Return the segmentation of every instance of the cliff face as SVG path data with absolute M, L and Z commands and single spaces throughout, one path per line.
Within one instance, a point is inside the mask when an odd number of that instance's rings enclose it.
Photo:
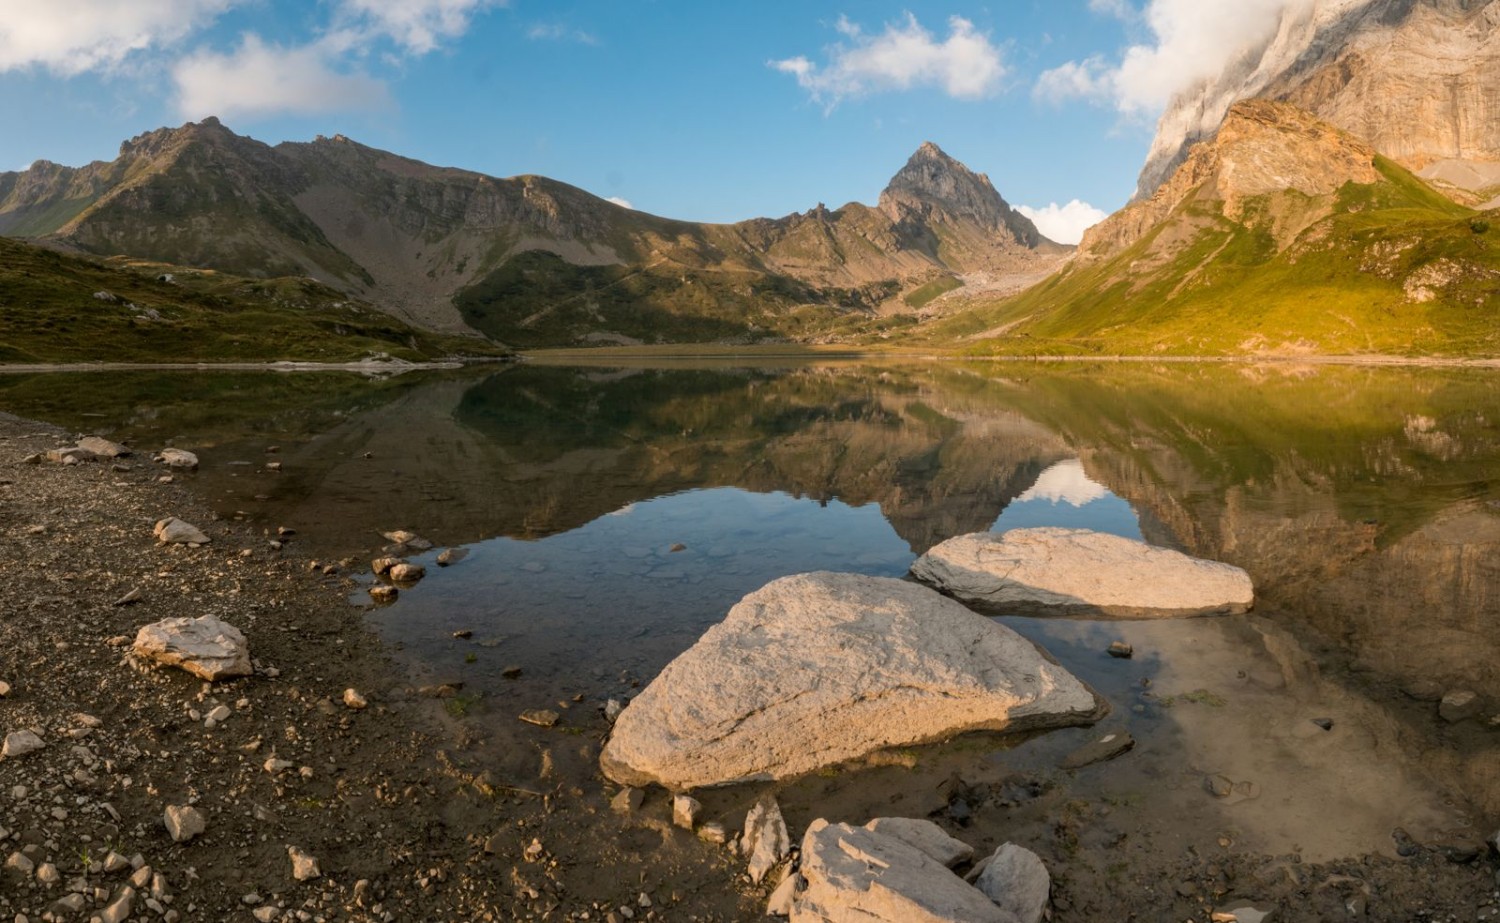
M 252 276 L 306 275 L 371 302 L 416 325 L 457 333 L 477 331 L 527 345 L 565 345 L 598 336 L 704 339 L 743 335 L 776 323 L 764 313 L 812 304 L 832 309 L 903 310 L 902 296 L 938 280 L 973 271 L 1038 273 L 1069 250 L 1044 240 L 1029 220 L 1013 211 L 988 181 L 927 143 L 893 181 L 877 209 L 858 204 L 730 225 L 684 223 L 627 209 L 539 175 L 503 179 L 430 165 L 360 145 L 342 136 L 269 147 L 210 120 L 149 132 L 124 143 L 116 160 L 75 169 L 42 162 L 21 173 L 0 173 L 0 234 L 43 238 L 100 255 L 125 255 Z
M 1242 52 L 1219 76 L 1180 95 L 1162 117 L 1157 136 L 1138 184 L 1137 199 L 1149 198 L 1187 158 L 1193 145 L 1213 136 L 1233 103 L 1256 97 L 1290 102 L 1366 141 L 1410 169 L 1483 192 L 1500 183 L 1500 173 L 1485 166 L 1464 168 L 1452 163 L 1489 165 L 1500 161 L 1500 44 L 1493 39 L 1500 26 L 1500 5 L 1491 0 L 1304 0 L 1286 4 L 1274 35 Z

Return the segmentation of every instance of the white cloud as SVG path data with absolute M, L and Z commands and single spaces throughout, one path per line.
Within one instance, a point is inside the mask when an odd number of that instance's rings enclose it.
M 633 204 L 628 200 L 621 197 L 611 196 L 605 200 L 626 209 L 634 210 Z
M 214 115 L 227 117 L 276 113 L 314 114 L 381 107 L 390 101 L 385 83 L 361 73 L 340 73 L 329 66 L 327 50 L 317 44 L 287 48 L 266 44 L 256 35 L 246 35 L 237 51 L 227 55 L 203 51 L 177 62 L 172 73 L 178 89 L 178 109 L 183 116 L 191 119 Z
M 424 54 L 435 50 L 442 41 L 456 39 L 467 31 L 472 17 L 487 8 L 505 5 L 506 0 L 342 0 L 341 8 L 344 15 L 375 34 L 386 36 L 412 53 Z
M 1060 462 L 1045 470 L 1031 488 L 1017 498 L 1018 502 L 1042 500 L 1049 501 L 1054 505 L 1061 503 L 1080 508 L 1109 495 L 1107 488 L 1087 476 L 1080 459 L 1073 459 Z
M 1107 213 L 1087 203 L 1075 199 L 1064 205 L 1053 203 L 1041 208 L 1034 208 L 1022 205 L 1015 208 L 1018 212 L 1030 219 L 1044 236 L 1058 243 L 1073 245 L 1080 242 L 1085 231 L 1107 218 Z
M 1089 8 L 1094 12 L 1124 20 L 1129 20 L 1136 16 L 1138 12 L 1129 0 L 1089 0 Z
M 814 100 L 833 108 L 843 99 L 880 91 L 905 90 L 920 86 L 936 86 L 954 98 L 979 99 L 995 92 L 1008 72 L 1000 50 L 968 20 L 954 15 L 949 20 L 949 37 L 939 42 L 910 12 L 902 22 L 888 24 L 882 34 L 868 35 L 856 24 L 841 16 L 835 28 L 848 41 L 830 46 L 826 63 L 820 67 L 803 56 L 768 62 L 773 69 L 793 75 Z
M 1069 63 L 1043 74 L 1034 91 L 1039 98 L 1057 100 L 1073 97 L 1107 99 L 1128 116 L 1154 116 L 1164 109 L 1173 96 L 1221 72 L 1232 58 L 1264 42 L 1276 31 L 1282 12 L 1290 7 L 1307 5 L 1314 0 L 1150 0 L 1141 15 L 1151 34 L 1151 41 L 1126 48 L 1117 66 L 1111 67 L 1098 58 Z M 1125 3 L 1112 0 L 1091 0 L 1091 8 L 1114 16 Z
M 65 76 L 118 66 L 129 54 L 176 43 L 206 24 L 230 7 L 236 0 L 46 0 L 40 3 L 22 3 L 18 0 L 6 0 L 0 4 L 0 72 L 29 67 L 41 67 Z
M 538 23 L 527 30 L 527 38 L 536 41 L 570 41 L 587 45 L 599 45 L 599 40 L 594 34 L 557 23 Z

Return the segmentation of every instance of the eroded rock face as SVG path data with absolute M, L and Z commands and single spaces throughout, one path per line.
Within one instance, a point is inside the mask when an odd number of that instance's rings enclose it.
M 659 784 L 676 791 L 740 782 L 795 777 L 888 748 L 930 742 L 974 730 L 1017 730 L 1093 723 L 1105 708 L 1088 688 L 1014 632 L 926 588 L 905 581 L 846 574 L 816 573 L 779 579 L 742 600 L 692 648 L 677 658 L 622 712 L 600 758 L 607 776 L 625 785 Z
M 1138 618 L 1243 613 L 1253 605 L 1253 590 L 1248 573 L 1230 565 L 1202 560 L 1121 537 L 1087 530 L 1040 528 L 961 536 L 938 545 L 911 567 L 916 578 L 970 604 L 998 611 L 1044 614 L 1086 614 Z
M 133 648 L 137 656 L 166 665 L 176 666 L 205 680 L 211 681 L 252 674 L 248 645 L 244 636 L 237 628 L 211 616 L 196 619 L 181 617 L 166 619 L 139 629 Z
M 809 827 L 802 842 L 801 874 L 807 886 L 792 902 L 790 920 L 794 923 L 1013 923 L 1017 919 L 924 852 L 900 840 L 868 829 L 818 820 Z

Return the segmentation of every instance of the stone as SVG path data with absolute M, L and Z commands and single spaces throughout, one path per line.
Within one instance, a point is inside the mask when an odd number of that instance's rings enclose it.
M 228 678 L 251 675 L 253 671 L 247 640 L 238 629 L 212 615 L 195 619 L 183 617 L 169 618 L 140 629 L 132 647 L 136 655 L 165 665 L 176 666 L 202 679 L 213 682 Z
M 114 602 L 112 606 L 119 607 L 123 607 L 133 605 L 141 601 L 143 597 L 141 589 L 137 586 Z
M 1128 732 L 1121 730 L 1106 734 L 1075 750 L 1066 756 L 1060 764 L 1061 768 L 1074 770 L 1113 759 L 1132 749 L 1136 743 Z
M 790 916 L 797 891 L 804 882 L 799 872 L 788 875 L 773 891 L 768 900 L 766 912 L 766 916 Z
M 1051 878 L 1041 859 L 1028 849 L 1006 842 L 989 858 L 974 886 L 1020 923 L 1040 923 L 1045 918 L 1050 897 Z
M 37 881 L 45 886 L 50 887 L 58 884 L 61 880 L 61 875 L 56 866 L 51 863 L 44 863 L 38 866 L 35 875 Z
M 698 813 L 702 810 L 702 804 L 698 800 L 683 794 L 673 796 L 673 822 L 677 826 L 690 831 L 695 830 Z
M 96 456 L 86 449 L 77 446 L 50 450 L 45 453 L 46 460 L 54 464 L 69 465 L 75 465 L 80 463 L 94 460 Z
M 866 829 L 819 819 L 810 825 L 801 843 L 801 874 L 806 886 L 794 899 L 789 912 L 792 923 L 916 923 L 1016 923 L 1013 917 L 930 856 L 898 839 Z
M 723 824 L 718 822 L 707 822 L 698 829 L 698 837 L 707 842 L 718 844 L 724 844 L 728 842 L 728 834 Z
M 164 813 L 164 822 L 167 830 L 174 842 L 185 843 L 206 831 L 206 820 L 196 808 L 189 806 L 168 806 Z
M 1234 792 L 1234 782 L 1224 775 L 1212 775 L 1204 778 L 1203 786 L 1206 791 L 1218 798 L 1229 798 Z
M 436 561 L 439 566 L 447 567 L 460 562 L 468 556 L 469 550 L 462 548 L 448 548 L 441 552 L 437 557 Z
M 624 710 L 624 704 L 619 698 L 612 698 L 606 701 L 604 708 L 604 715 L 607 721 L 613 724 Z
M 157 462 L 172 468 L 191 470 L 198 467 L 199 459 L 193 452 L 171 447 L 162 449 L 155 458 Z
M 620 715 L 599 759 L 605 775 L 622 784 L 658 783 L 675 792 L 746 781 L 792 778 L 886 749 L 941 740 L 972 730 L 1023 730 L 1093 723 L 1106 708 L 1087 687 L 1016 633 L 928 589 L 906 581 L 849 574 L 816 573 L 779 579 L 739 602 L 689 650 L 674 660 Z
M 365 696 L 353 688 L 348 688 L 343 693 L 342 700 L 346 707 L 356 710 L 362 710 L 368 707 L 368 702 Z
M 1439 713 L 1442 719 L 1451 723 L 1455 723 L 1470 719 L 1478 715 L 1482 704 L 1476 693 L 1465 690 L 1453 690 L 1444 695 L 1439 705 Z
M 373 560 L 371 564 L 372 572 L 377 575 L 382 576 L 387 575 L 396 565 L 403 563 L 399 558 L 391 557 L 381 557 Z
M 384 538 L 395 544 L 404 546 L 416 551 L 428 551 L 434 546 L 431 542 L 412 532 L 404 530 L 398 530 L 392 532 L 382 533 Z
M 33 872 L 35 868 L 35 864 L 32 859 L 21 852 L 14 852 L 7 859 L 5 863 L 5 868 L 19 873 L 24 876 L 30 876 Z
M 639 810 L 644 800 L 644 793 L 642 789 L 631 787 L 625 787 L 612 798 L 611 803 L 612 810 L 618 813 L 628 814 Z
M 387 604 L 395 601 L 399 595 L 399 591 L 397 587 L 388 585 L 377 584 L 370 587 L 368 592 L 373 602 L 380 604 Z
M 100 923 L 121 923 L 130 917 L 133 910 L 136 893 L 133 888 L 127 886 L 120 889 L 115 899 L 96 915 Z
M 30 730 L 24 729 L 7 734 L 0 748 L 0 759 L 12 759 L 27 755 L 44 748 L 46 744 L 37 734 Z
M 162 544 L 206 544 L 210 542 L 211 538 L 194 525 L 173 517 L 170 517 L 157 522 L 153 530 L 153 534 Z
M 79 440 L 77 447 L 98 457 L 119 458 L 131 455 L 131 450 L 122 444 L 96 436 L 91 435 Z
M 749 857 L 749 874 L 753 882 L 760 883 L 766 875 L 790 853 L 790 837 L 778 803 L 771 796 L 765 796 L 758 801 L 747 814 L 743 835 L 740 842 L 741 855 Z
M 297 846 L 288 846 L 288 854 L 292 864 L 292 875 L 296 881 L 307 881 L 321 877 L 321 871 L 317 860 Z
M 205 717 L 205 723 L 210 728 L 222 723 L 232 716 L 232 711 L 228 706 L 220 705 L 212 709 Z
M 0 681 L 0 698 L 4 698 L 9 697 L 12 691 L 12 687 L 8 682 Z
M 518 716 L 521 721 L 541 727 L 549 728 L 554 726 L 560 721 L 560 716 L 556 711 L 548 710 L 530 710 Z
M 1133 646 L 1123 641 L 1114 641 L 1106 651 L 1110 656 L 1119 659 L 1129 659 L 1133 657 Z
M 1260 904 L 1246 900 L 1238 900 L 1225 905 L 1217 910 L 1210 919 L 1224 923 L 1274 923 L 1274 908 L 1268 905 Z M 1361 912 L 1358 917 L 1364 917 Z
M 251 917 L 260 923 L 272 923 L 277 919 L 281 912 L 277 907 L 270 905 L 264 905 L 252 911 Z
M 938 825 L 928 820 L 905 818 L 876 818 L 865 825 L 866 829 L 897 839 L 918 850 L 950 869 L 972 858 L 975 851 L 971 846 L 950 836 Z
M 1197 559 L 1118 536 L 1078 529 L 1039 528 L 960 536 L 937 545 L 912 566 L 913 577 L 973 606 L 1010 613 L 1092 615 L 1139 618 L 1244 613 L 1253 606 L 1253 589 L 1247 572 L 1230 565 Z
M 392 581 L 399 583 L 414 583 L 422 579 L 426 575 L 425 567 L 421 565 L 403 562 L 392 567 L 389 572 L 389 576 Z

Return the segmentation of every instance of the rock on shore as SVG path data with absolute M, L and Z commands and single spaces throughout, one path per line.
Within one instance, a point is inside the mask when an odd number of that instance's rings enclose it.
M 973 730 L 1017 730 L 1093 723 L 1105 708 L 1089 689 L 1018 634 L 930 590 L 905 581 L 848 574 L 816 573 L 779 579 L 743 599 L 693 647 L 673 661 L 621 714 L 599 760 L 606 775 L 625 786 L 657 783 L 675 791 L 747 781 L 795 777 L 888 748 L 935 741 Z
M 162 664 L 176 666 L 205 680 L 211 681 L 252 674 L 252 668 L 247 641 L 239 630 L 218 618 L 207 616 L 195 619 L 183 617 L 171 618 L 143 627 L 138 632 L 133 648 L 136 655 Z
M 964 602 L 990 610 L 1042 614 L 1087 614 L 1141 618 L 1243 613 L 1253 606 L 1253 589 L 1248 573 L 1234 566 L 1199 559 L 1118 536 L 1085 530 L 1037 528 L 960 536 L 937 545 L 912 566 L 913 577 Z

